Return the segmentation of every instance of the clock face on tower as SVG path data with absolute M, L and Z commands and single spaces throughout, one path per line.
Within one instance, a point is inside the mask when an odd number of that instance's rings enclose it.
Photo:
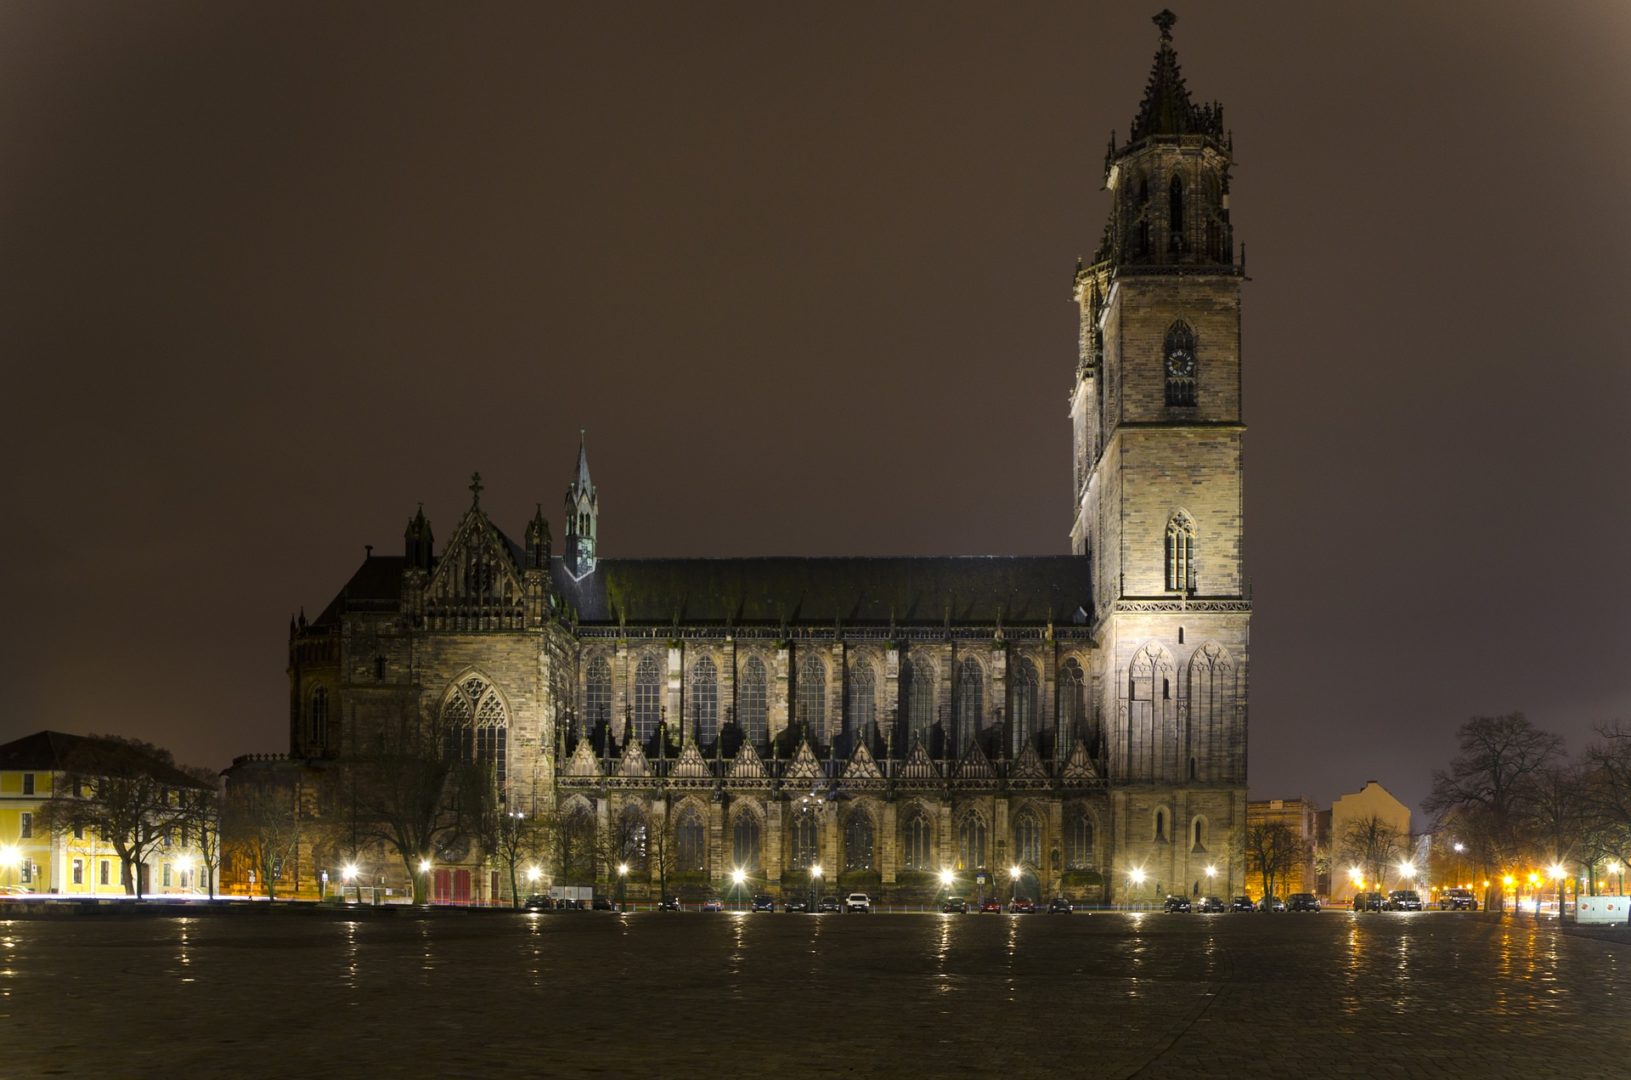
M 1195 359 L 1192 350 L 1182 346 L 1175 346 L 1168 350 L 1166 360 L 1166 372 L 1169 377 L 1186 379 L 1194 377 L 1196 368 Z

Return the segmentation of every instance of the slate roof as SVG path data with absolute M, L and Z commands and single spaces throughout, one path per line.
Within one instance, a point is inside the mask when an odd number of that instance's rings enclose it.
M 55 772 L 66 771 L 74 754 L 83 749 L 93 750 L 101 744 L 114 745 L 111 741 L 91 736 L 82 736 L 48 730 L 44 730 L 0 746 L 0 770 Z M 200 788 L 205 786 L 174 766 L 158 759 L 151 759 L 151 767 L 143 770 L 164 783 L 180 787 Z

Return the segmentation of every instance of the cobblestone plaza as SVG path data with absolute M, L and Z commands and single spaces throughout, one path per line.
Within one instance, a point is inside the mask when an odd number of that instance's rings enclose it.
M 1602 1076 L 1622 1073 L 1631 1051 L 1623 1004 L 1631 993 L 1631 956 L 1623 944 L 1527 921 L 1454 914 L 943 916 L 934 915 L 468 914 L 351 918 L 317 913 L 240 913 L 204 918 L 123 917 L 17 920 L 0 923 L 0 1059 L 9 1078 L 65 1074 L 225 1076 L 374 1075 L 701 1076 L 1301 1077 Z

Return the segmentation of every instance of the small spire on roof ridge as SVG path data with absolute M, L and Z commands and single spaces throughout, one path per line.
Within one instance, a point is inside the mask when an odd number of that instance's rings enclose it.
M 1160 28 L 1162 41 L 1169 43 L 1172 39 L 1172 28 L 1177 20 L 1177 16 L 1169 9 L 1164 9 L 1152 18 L 1152 22 Z
M 479 507 L 479 501 L 481 492 L 483 488 L 479 471 L 472 473 L 469 489 L 472 493 L 473 497 L 472 508 Z

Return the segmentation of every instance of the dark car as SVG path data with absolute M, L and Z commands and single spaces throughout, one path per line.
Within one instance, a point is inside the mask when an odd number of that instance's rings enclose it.
M 530 912 L 535 911 L 545 911 L 554 910 L 555 904 L 551 897 L 541 894 L 533 894 L 526 897 L 522 905 L 523 909 Z
M 1027 897 L 1016 897 L 1011 900 L 1009 907 L 1009 913 L 1035 913 L 1037 909 L 1034 901 Z
M 679 898 L 670 896 L 659 900 L 658 909 L 665 911 L 680 911 L 681 907 Z
M 1185 897 L 1177 895 L 1169 895 L 1164 899 L 1163 910 L 1168 913 L 1189 913 L 1191 909 L 1191 902 Z
M 1421 911 L 1423 907 L 1419 894 L 1413 890 L 1395 890 L 1390 892 L 1384 906 L 1384 910 L 1397 911 Z
M 969 910 L 969 904 L 965 899 L 958 897 L 946 899 L 942 906 L 942 913 L 953 913 L 966 914 Z
M 1441 910 L 1466 910 L 1477 911 L 1478 903 L 1471 890 L 1464 888 L 1449 888 L 1440 893 L 1439 906 Z
M 1055 897 L 1049 903 L 1047 909 L 1048 913 L 1073 913 L 1073 905 L 1069 900 L 1063 897 Z
M 754 912 L 769 912 L 773 913 L 775 909 L 775 904 L 773 898 L 766 894 L 757 894 L 752 897 L 751 904 L 751 910 Z
M 1294 912 L 1306 911 L 1317 912 L 1321 910 L 1321 906 L 1316 896 L 1311 893 L 1302 892 L 1291 894 L 1287 901 L 1287 907 L 1289 911 Z
M 979 909 L 981 913 L 1001 913 L 1002 909 L 1002 904 L 996 897 L 985 897 L 980 903 Z
M 592 904 L 592 909 L 598 911 L 614 911 L 615 907 L 611 899 L 606 897 L 594 897 Z
M 1352 902 L 1352 908 L 1355 912 L 1370 911 L 1383 911 L 1384 899 L 1380 892 L 1367 891 L 1354 894 Z
M 809 902 L 804 899 L 790 899 L 784 902 L 784 911 L 790 913 L 807 913 L 811 910 Z
M 1230 912 L 1248 912 L 1256 910 L 1256 906 L 1249 896 L 1239 895 L 1232 898 L 1229 908 Z
M 842 911 L 843 907 L 838 897 L 834 896 L 826 896 L 821 898 L 816 909 L 818 913 L 838 913 Z

